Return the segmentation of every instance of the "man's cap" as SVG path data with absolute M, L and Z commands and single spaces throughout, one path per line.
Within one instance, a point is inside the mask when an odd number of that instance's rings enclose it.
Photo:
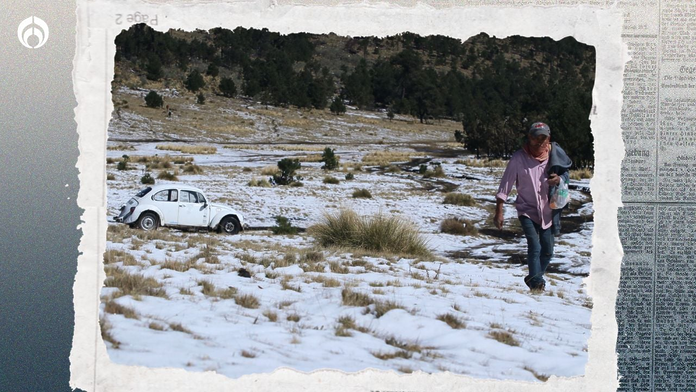
M 533 124 L 532 124 L 529 130 L 528 134 L 534 137 L 541 135 L 546 135 L 544 136 L 550 137 L 550 129 L 548 125 L 542 122 L 537 122 Z

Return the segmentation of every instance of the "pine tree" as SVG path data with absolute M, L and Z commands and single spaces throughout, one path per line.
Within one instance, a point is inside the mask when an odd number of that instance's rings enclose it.
M 346 112 L 346 107 L 342 100 L 341 100 L 339 96 L 336 96 L 333 101 L 330 107 L 330 111 L 335 114 L 339 115 Z
M 152 90 L 145 97 L 146 106 L 152 108 L 159 108 L 163 106 L 163 98 L 156 92 Z
M 188 75 L 185 81 L 185 85 L 188 90 L 194 92 L 198 91 L 201 88 L 205 86 L 205 82 L 202 75 L 196 70 L 192 70 Z
M 328 170 L 334 170 L 338 167 L 339 163 L 339 159 L 335 155 L 334 150 L 329 147 L 325 147 L 321 160 L 324 164 L 321 169 Z
M 231 78 L 222 78 L 219 84 L 219 88 L 222 95 L 226 97 L 231 98 L 235 96 L 237 92 L 235 83 L 234 82 Z

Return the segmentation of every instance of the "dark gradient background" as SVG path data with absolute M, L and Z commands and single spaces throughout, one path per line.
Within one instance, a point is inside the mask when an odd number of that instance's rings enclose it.
M 72 62 L 75 54 L 76 4 L 74 0 L 3 0 L 0 4 L 0 151 L 2 165 L 0 173 L 0 391 L 69 391 L 69 357 L 72 341 L 74 318 L 72 288 L 76 271 L 80 232 L 78 228 L 82 211 L 77 206 L 78 172 L 75 166 L 79 152 L 73 111 L 76 105 L 72 81 Z M 40 17 L 48 24 L 50 35 L 45 45 L 37 49 L 27 49 L 17 39 L 18 24 L 30 16 Z

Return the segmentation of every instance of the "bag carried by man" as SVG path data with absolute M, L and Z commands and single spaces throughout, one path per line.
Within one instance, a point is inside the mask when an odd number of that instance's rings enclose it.
M 549 205 L 551 209 L 556 210 L 564 208 L 570 201 L 569 188 L 569 178 L 568 169 L 572 166 L 572 162 L 563 149 L 556 143 L 552 142 L 549 156 L 548 169 L 549 173 L 554 173 L 560 176 L 560 181 L 558 185 L 550 188 L 549 193 Z

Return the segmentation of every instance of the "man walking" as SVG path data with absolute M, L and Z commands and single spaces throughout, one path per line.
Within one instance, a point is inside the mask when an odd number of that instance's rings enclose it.
M 561 179 L 568 182 L 568 168 L 573 164 L 558 144 L 550 142 L 550 128 L 545 123 L 537 122 L 530 127 L 524 147 L 513 154 L 506 168 L 496 195 L 496 209 L 493 221 L 498 229 L 502 229 L 504 220 L 503 206 L 514 185 L 517 189 L 517 198 L 515 204 L 520 222 L 527 241 L 527 262 L 530 274 L 523 279 L 532 292 L 544 291 L 545 281 L 543 277 L 553 255 L 554 235 L 560 233 L 560 209 L 552 210 L 549 205 L 550 191 L 560 183 Z

